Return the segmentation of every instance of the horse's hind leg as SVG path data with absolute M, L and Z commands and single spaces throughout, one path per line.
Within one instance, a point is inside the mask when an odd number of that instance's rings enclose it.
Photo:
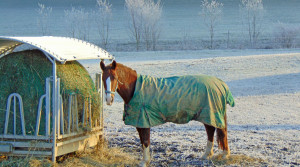
M 141 166 L 146 166 L 146 164 L 149 164 L 151 159 L 150 152 L 150 128 L 137 128 L 142 146 L 143 150 L 143 159 L 141 163 Z
M 223 158 L 227 158 L 230 154 L 230 150 L 228 145 L 227 132 L 227 127 L 223 129 L 217 129 L 217 141 L 220 149 L 221 148 L 223 150 L 222 154 Z
M 207 137 L 208 137 L 206 150 L 202 157 L 200 158 L 205 159 L 209 159 L 213 156 L 214 152 L 213 154 L 214 137 L 215 130 L 216 128 L 212 126 L 204 124 L 205 126 L 206 131 L 207 133 Z

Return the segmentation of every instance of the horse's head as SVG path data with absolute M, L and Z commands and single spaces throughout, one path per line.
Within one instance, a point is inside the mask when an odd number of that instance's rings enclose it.
M 101 61 L 100 64 L 100 66 L 103 72 L 102 78 L 104 85 L 106 96 L 106 101 L 107 105 L 112 105 L 112 104 L 114 100 L 115 94 L 117 92 L 118 86 L 118 77 L 116 71 L 117 65 L 116 61 L 113 61 L 110 65 L 106 66 L 105 65 L 103 61 Z

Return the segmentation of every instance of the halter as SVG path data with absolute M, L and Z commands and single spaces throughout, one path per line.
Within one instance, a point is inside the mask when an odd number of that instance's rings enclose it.
M 118 88 L 118 84 L 119 82 L 122 86 L 124 84 L 120 81 L 118 80 L 120 79 L 116 78 L 117 80 L 117 84 L 115 90 L 116 91 L 109 91 L 105 90 L 105 93 L 108 93 L 115 94 Z

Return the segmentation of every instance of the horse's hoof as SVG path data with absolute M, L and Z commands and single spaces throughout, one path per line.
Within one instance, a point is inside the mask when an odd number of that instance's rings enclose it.
M 211 159 L 213 155 L 211 154 L 209 155 L 205 154 L 200 158 L 203 160 L 210 160 Z
M 141 161 L 140 165 L 138 166 L 143 167 L 147 167 L 149 163 L 150 162 Z
M 223 159 L 227 159 L 230 155 L 230 151 L 228 151 L 224 150 L 221 155 Z

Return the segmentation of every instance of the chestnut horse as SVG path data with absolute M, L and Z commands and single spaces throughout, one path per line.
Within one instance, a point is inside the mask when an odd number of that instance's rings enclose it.
M 114 96 L 117 91 L 124 101 L 125 105 L 129 103 L 133 96 L 135 91 L 136 83 L 138 75 L 136 71 L 119 63 L 117 63 L 114 60 L 110 65 L 106 66 L 102 60 L 100 66 L 103 72 L 102 80 L 103 80 L 106 96 L 106 101 L 107 105 L 112 105 L 114 100 Z M 223 150 L 221 154 L 222 154 L 223 158 L 227 158 L 230 154 L 230 150 L 228 144 L 227 135 L 227 131 L 226 112 L 225 115 L 225 128 L 221 129 L 205 124 L 204 125 L 206 130 L 207 136 L 207 143 L 206 150 L 202 156 L 202 159 L 209 159 L 213 156 L 214 134 L 216 130 L 217 134 L 217 142 L 220 148 Z M 149 164 L 150 160 L 150 153 L 149 149 L 150 145 L 150 128 L 140 128 L 136 127 L 139 135 L 142 146 L 143 152 L 143 158 L 141 163 L 142 165 Z

